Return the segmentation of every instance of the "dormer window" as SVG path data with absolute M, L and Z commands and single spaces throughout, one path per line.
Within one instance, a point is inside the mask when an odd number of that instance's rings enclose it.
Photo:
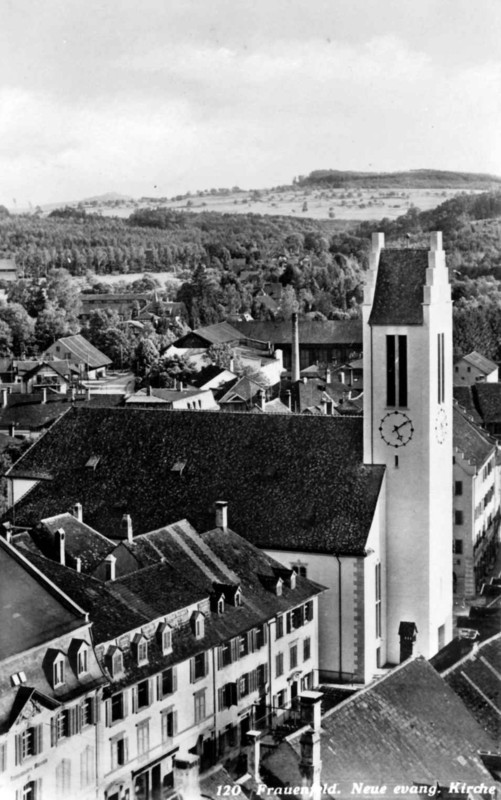
M 114 646 L 110 648 L 110 649 L 107 655 L 108 665 L 109 670 L 111 674 L 114 678 L 120 675 L 123 671 L 123 653 L 118 647 Z
M 55 658 L 52 667 L 53 684 L 53 688 L 56 688 L 64 684 L 65 680 L 65 668 L 64 657 L 62 653 L 59 653 Z
M 282 578 L 278 578 L 275 589 L 276 593 L 276 596 L 282 596 L 283 584 Z
M 158 641 L 162 650 L 163 655 L 171 654 L 172 648 L 172 630 L 168 624 L 164 622 L 165 623 L 161 623 L 157 631 Z
M 235 591 L 234 598 L 234 606 L 236 607 L 240 607 L 242 603 L 242 593 L 240 587 Z
M 296 572 L 292 571 L 290 576 L 289 579 L 289 584 L 292 591 L 296 588 Z
M 218 614 L 222 614 L 224 613 L 225 605 L 224 597 L 222 596 L 218 599 L 217 604 L 217 612 Z
M 205 618 L 202 612 L 198 611 L 194 611 L 191 617 L 190 622 L 191 627 L 196 639 L 200 639 L 204 638 L 205 634 Z
M 148 663 L 148 642 L 145 636 L 141 633 L 136 635 L 133 640 L 133 650 L 134 648 L 137 664 L 140 666 Z
M 82 647 L 78 653 L 77 658 L 77 673 L 79 676 L 88 672 L 88 650 L 86 647 Z

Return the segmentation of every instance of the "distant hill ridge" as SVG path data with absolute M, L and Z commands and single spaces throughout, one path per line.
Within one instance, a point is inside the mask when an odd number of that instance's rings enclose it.
M 327 185 L 333 188 L 350 188 L 354 187 L 375 188 L 441 188 L 445 187 L 452 188 L 485 189 L 501 187 L 501 177 L 488 174 L 421 169 L 397 172 L 364 172 L 333 170 L 315 170 L 307 176 L 298 178 L 295 184 L 301 186 L 310 186 Z

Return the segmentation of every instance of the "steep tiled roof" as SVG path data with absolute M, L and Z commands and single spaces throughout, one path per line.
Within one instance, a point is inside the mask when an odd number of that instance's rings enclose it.
M 474 648 L 469 654 L 445 674 L 445 678 L 450 687 L 456 692 L 480 725 L 488 731 L 495 743 L 499 744 L 501 733 L 501 634 L 498 634 Z
M 319 321 L 315 320 L 299 320 L 299 338 L 300 344 L 310 345 L 321 344 L 363 344 L 362 320 Z M 247 337 L 263 341 L 269 341 L 278 346 L 285 344 L 291 344 L 292 338 L 292 329 L 290 321 L 271 321 L 261 322 L 257 321 L 243 322 L 235 322 L 235 327 Z
M 13 425 L 21 429 L 37 430 L 49 426 L 66 411 L 70 408 L 70 401 L 58 394 L 48 394 L 46 402 L 42 402 L 42 395 L 38 394 L 23 395 L 19 394 L 10 394 L 8 398 L 8 406 L 0 409 L 0 427 L 9 427 Z
M 67 563 L 73 562 L 77 557 L 81 558 L 83 571 L 89 572 L 109 554 L 115 548 L 115 543 L 111 542 L 99 533 L 82 522 L 79 522 L 71 513 L 64 513 L 42 520 L 40 526 L 31 533 L 35 543 L 47 557 L 57 557 L 56 531 L 63 529 L 65 533 L 65 546 Z
M 462 360 L 487 374 L 491 373 L 497 369 L 497 364 L 476 351 L 472 351 L 472 352 L 464 356 Z
M 226 391 L 219 399 L 219 403 L 222 404 L 232 402 L 234 398 L 239 398 L 244 401 L 249 402 L 254 398 L 263 387 L 260 383 L 245 376 L 242 377 L 236 380 L 228 387 L 228 385 L 225 386 Z
M 36 646 L 46 641 L 69 632 L 85 623 L 84 615 L 66 601 L 25 563 L 15 550 L 7 545 L 0 538 L 0 591 L 2 615 L 0 629 L 0 661 Z
M 489 438 L 487 434 L 479 429 L 457 405 L 453 410 L 453 445 L 469 462 L 476 466 L 481 466 L 495 447 L 495 443 Z
M 237 342 L 242 338 L 240 331 L 225 321 L 196 329 L 192 332 L 187 334 L 174 342 L 175 347 L 183 347 L 183 341 L 188 338 L 194 336 L 198 337 L 209 345 Z
M 398 250 L 381 250 L 372 310 L 369 319 L 369 325 L 423 325 L 423 288 L 426 283 L 426 270 L 428 266 L 428 252 L 424 250 L 398 249 Z
M 259 547 L 328 552 L 363 553 L 385 472 L 382 466 L 363 466 L 362 420 L 358 418 L 306 418 L 296 415 L 215 414 L 211 412 L 172 411 L 161 414 L 153 410 L 73 408 L 13 466 L 12 475 L 50 468 L 53 480 L 38 484 L 16 504 L 16 524 L 36 525 L 41 518 L 55 515 L 81 501 L 86 523 L 112 537 L 119 534 L 121 516 L 126 512 L 131 515 L 135 533 L 143 533 L 185 516 L 200 530 L 211 526 L 215 501 L 225 498 L 229 503 L 230 524 Z M 84 468 L 89 457 L 101 456 L 95 471 Z M 180 461 L 185 462 L 182 473 L 172 469 Z
M 474 422 L 478 424 L 482 424 L 482 418 L 476 407 L 474 393 L 475 386 L 467 385 L 469 386 L 453 386 L 453 396 L 460 406 L 466 411 L 468 415 L 472 417 Z
M 112 363 L 110 359 L 79 334 L 60 338 L 56 343 L 60 343 L 66 347 L 80 362 L 86 364 L 90 369 L 101 367 Z
M 477 406 L 485 424 L 496 422 L 501 422 L 501 383 L 478 383 L 473 387 L 477 402 Z
M 323 718 L 321 738 L 322 783 L 340 782 L 342 795 L 348 797 L 354 780 L 375 786 L 385 784 L 392 795 L 394 785 L 439 784 L 448 788 L 450 781 L 482 782 L 492 784 L 492 779 L 480 761 L 478 750 L 492 748 L 492 741 L 445 682 L 422 657 L 406 662 L 381 679 L 337 706 Z M 288 747 L 281 746 L 264 764 L 284 783 L 296 783 L 299 748 L 299 737 L 293 737 Z M 342 791 L 344 785 L 349 787 L 346 795 Z

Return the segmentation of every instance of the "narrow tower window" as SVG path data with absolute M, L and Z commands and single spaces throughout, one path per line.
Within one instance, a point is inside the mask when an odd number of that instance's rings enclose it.
M 437 334 L 437 365 L 438 379 L 437 383 L 438 387 L 438 403 L 440 404 L 444 403 L 445 397 L 445 378 L 444 355 L 444 333 Z
M 387 406 L 392 407 L 398 406 L 403 407 L 407 407 L 408 395 L 407 372 L 407 337 L 404 335 L 387 335 L 386 340 L 386 377 L 387 399 Z

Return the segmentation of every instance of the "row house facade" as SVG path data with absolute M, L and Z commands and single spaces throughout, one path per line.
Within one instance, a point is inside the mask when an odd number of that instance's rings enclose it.
M 499 546 L 501 499 L 499 448 L 495 440 L 476 425 L 471 416 L 455 404 L 454 411 L 454 451 L 453 462 L 454 494 L 453 498 L 454 514 L 453 546 L 454 556 L 454 573 L 457 592 L 466 596 L 472 596 L 479 593 L 490 567 L 495 559 Z
M 226 527 L 225 504 L 218 504 L 218 527 L 200 536 L 186 521 L 135 538 L 125 525 L 128 536 L 119 542 L 110 540 L 85 525 L 76 515 L 64 514 L 43 522 L 37 530 L 11 536 L 19 554 L 40 577 L 88 612 L 88 637 L 73 637 L 66 647 L 53 647 L 51 667 L 55 691 L 72 698 L 70 706 L 46 708 L 43 737 L 29 746 L 25 756 L 42 770 L 40 779 L 26 772 L 34 788 L 14 787 L 12 800 L 47 800 L 60 795 L 118 800 L 174 797 L 180 788 L 178 764 L 197 757 L 202 772 L 248 749 L 247 731 L 272 727 L 293 713 L 295 699 L 318 682 L 318 586 L 272 560 Z M 91 660 L 98 683 L 91 696 L 72 696 L 75 671 L 88 666 Z M 11 785 L 11 761 L 4 772 Z M 12 753 L 22 745 L 13 743 Z

